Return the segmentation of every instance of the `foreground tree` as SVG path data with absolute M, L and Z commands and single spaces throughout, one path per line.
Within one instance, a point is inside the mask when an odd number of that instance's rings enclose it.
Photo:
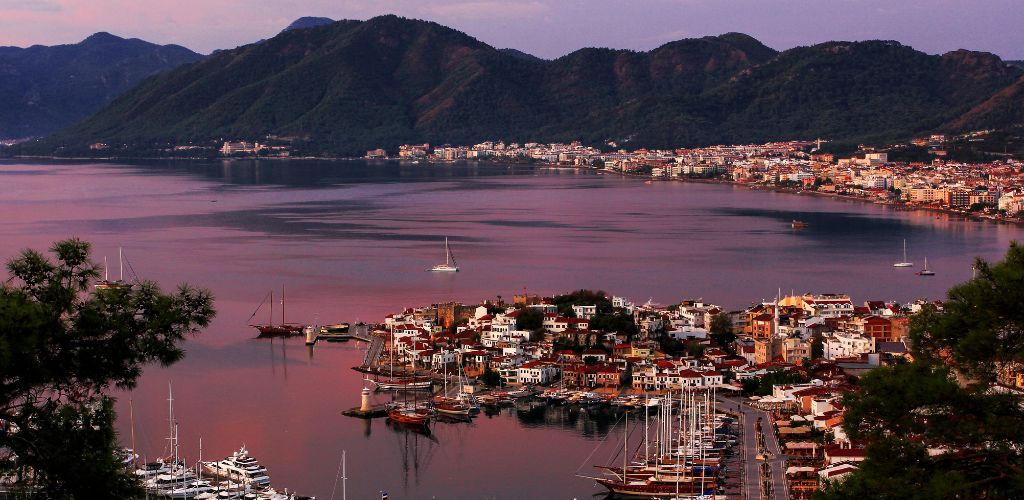
M 128 498 L 142 494 L 138 480 L 121 462 L 114 428 L 113 398 L 104 393 L 112 388 L 133 389 L 144 365 L 155 361 L 166 367 L 182 358 L 181 340 L 207 326 L 214 313 L 211 293 L 183 285 L 173 294 L 163 294 L 155 283 L 145 282 L 131 286 L 92 291 L 92 283 L 99 275 L 98 266 L 89 260 L 89 244 L 76 238 L 56 243 L 51 249 L 55 262 L 35 250 L 27 250 L 6 265 L 11 276 L 0 287 L 0 473 L 17 478 L 16 486 L 48 498 Z
M 1024 358 L 1024 249 L 1014 242 L 1003 261 L 993 266 L 979 259 L 976 263 L 977 277 L 950 290 L 942 311 L 929 307 L 912 318 L 910 331 L 915 362 L 875 370 L 861 379 L 861 391 L 845 398 L 844 428 L 852 438 L 868 442 L 867 456 L 860 470 L 839 485 L 828 485 L 823 498 L 1023 498 L 1024 492 L 1024 401 L 1019 392 L 998 385 L 1008 375 L 1020 372 Z

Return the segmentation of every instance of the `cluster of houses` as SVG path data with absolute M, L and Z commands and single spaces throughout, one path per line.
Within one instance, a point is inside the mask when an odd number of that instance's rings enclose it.
M 589 322 L 599 314 L 597 304 L 573 304 L 569 314 L 561 316 L 552 299 L 529 295 L 517 295 L 511 305 L 499 299 L 475 305 L 449 303 L 409 309 L 386 317 L 376 335 L 386 337 L 389 345 L 382 356 L 400 365 L 440 371 L 448 364 L 457 362 L 470 374 L 480 374 L 489 369 L 499 374 L 503 383 L 547 385 L 557 383 L 566 388 L 653 391 L 700 387 L 723 386 L 727 377 L 722 370 L 740 362 L 724 360 L 727 354 L 720 349 L 709 349 L 703 357 L 671 357 L 662 352 L 658 339 L 662 337 L 707 343 L 710 318 L 723 312 L 719 307 L 689 300 L 670 308 L 651 304 L 637 305 L 620 297 L 611 298 L 611 310 L 602 314 L 629 315 L 637 326 L 638 334 L 591 330 Z M 530 330 L 520 328 L 520 317 L 531 314 L 539 319 L 541 327 Z
M 600 307 L 592 302 L 558 306 L 556 298 L 522 294 L 508 304 L 499 297 L 476 305 L 447 303 L 409 309 L 387 316 L 374 333 L 390 342 L 380 359 L 437 371 L 459 366 L 473 376 L 495 371 L 506 385 L 529 384 L 613 392 L 653 392 L 684 389 L 741 390 L 745 381 L 778 372 L 797 374 L 809 383 L 773 386 L 770 395 L 754 398 L 756 406 L 774 413 L 777 430 L 790 458 L 787 473 L 793 495 L 808 497 L 826 481 L 838 480 L 856 468 L 865 451 L 842 432 L 842 394 L 854 389 L 851 380 L 871 370 L 909 357 L 907 337 L 908 316 L 924 307 L 942 308 L 941 303 L 921 301 L 905 304 L 869 300 L 858 306 L 844 294 L 796 294 L 731 312 L 696 299 L 668 306 L 633 303 L 621 297 L 611 297 Z M 594 330 L 589 327 L 598 316 L 610 314 L 632 317 L 633 333 Z M 712 338 L 713 323 L 722 316 L 729 318 L 735 342 L 719 346 Z M 699 348 L 665 353 L 665 344 L 671 342 Z M 523 328 L 525 317 L 532 317 L 532 329 Z
M 952 140 L 977 140 L 987 132 L 982 131 L 951 138 L 935 135 L 911 141 L 916 145 L 928 146 L 932 161 L 920 162 L 889 162 L 889 153 L 867 149 L 850 158 L 837 158 L 832 154 L 820 152 L 821 141 L 787 141 L 747 145 L 720 145 L 698 148 L 674 149 L 648 149 L 605 151 L 579 143 L 509 143 L 488 141 L 471 146 L 448 146 L 432 147 L 428 144 L 401 145 L 398 158 L 434 161 L 485 160 L 489 159 L 538 162 L 581 167 L 596 167 L 627 174 L 648 175 L 656 179 L 691 178 L 724 178 L 740 184 L 792 187 L 803 190 L 860 197 L 877 202 L 920 206 L 975 213 L 991 218 L 1016 218 L 1024 209 L 1024 162 L 1009 157 L 987 163 L 965 163 L 947 160 L 946 145 Z M 389 158 L 388 153 L 382 149 L 367 151 L 366 158 Z
M 475 305 L 449 303 L 409 309 L 386 317 L 377 334 L 389 338 L 388 352 L 397 364 L 437 370 L 457 360 L 469 371 L 495 370 L 506 384 L 549 384 L 556 381 L 572 387 L 586 388 L 627 386 L 642 391 L 719 386 L 761 376 L 769 372 L 821 360 L 830 361 L 850 375 L 858 375 L 908 354 L 906 342 L 909 315 L 928 305 L 941 309 L 941 304 L 921 301 L 905 305 L 874 301 L 855 306 L 849 296 L 837 294 L 787 296 L 730 313 L 715 305 L 689 300 L 668 307 L 649 303 L 640 305 L 612 296 L 610 313 L 632 317 L 637 333 L 591 330 L 590 323 L 599 313 L 595 304 L 576 304 L 563 316 L 552 299 L 518 294 L 510 305 L 499 299 Z M 726 314 L 738 339 L 730 346 L 713 345 L 709 330 L 713 317 Z M 681 353 L 669 357 L 661 347 L 666 338 L 699 346 L 700 356 Z M 530 314 L 538 316 L 539 328 L 523 329 L 519 317 Z
M 290 154 L 289 147 L 284 145 L 271 145 L 266 143 L 242 141 L 224 141 L 219 151 L 222 156 L 254 156 L 256 155 L 265 156 L 288 157 Z

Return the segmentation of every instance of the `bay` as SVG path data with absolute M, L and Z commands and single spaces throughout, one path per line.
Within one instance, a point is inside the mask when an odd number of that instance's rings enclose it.
M 512 411 L 477 418 L 472 424 L 437 424 L 431 438 L 404 433 L 379 420 L 364 422 L 339 415 L 359 402 L 360 375 L 349 368 L 361 361 L 360 343 L 320 344 L 310 350 L 299 341 L 256 341 L 246 322 L 265 294 L 286 285 L 288 320 L 297 322 L 376 321 L 405 307 L 457 300 L 469 303 L 522 292 L 548 294 L 595 287 L 635 301 L 669 303 L 696 297 L 733 309 L 774 296 L 777 291 L 849 293 L 855 301 L 939 299 L 951 285 L 969 278 L 974 257 L 999 260 L 1011 240 L 1021 239 L 1021 228 L 856 202 L 751 190 L 742 187 L 638 180 L 577 169 L 480 164 L 403 164 L 396 162 L 251 161 L 96 163 L 0 161 L 0 258 L 7 261 L 24 248 L 44 248 L 63 237 L 78 236 L 93 242 L 96 260 L 106 257 L 116 277 L 118 247 L 124 248 L 130 273 L 171 287 L 183 281 L 213 290 L 218 316 L 207 331 L 186 343 L 187 358 L 170 368 L 148 367 L 135 391 L 119 394 L 119 430 L 125 442 L 130 439 L 129 400 L 134 411 L 137 448 L 146 456 L 162 454 L 167 430 L 167 389 L 172 382 L 184 454 L 198 459 L 200 436 L 204 459 L 223 457 L 244 443 L 269 469 L 274 483 L 327 499 L 335 487 L 341 450 L 347 450 L 348 491 L 355 498 L 375 497 L 385 490 L 394 498 L 571 498 L 600 493 L 593 483 L 573 476 L 619 416 L 558 409 L 534 416 Z M 905 237 L 911 261 L 921 265 L 925 257 L 938 276 L 928 279 L 890 265 L 900 258 Z M 444 275 L 424 271 L 444 259 L 443 237 L 448 236 L 462 272 Z M 605 447 L 590 462 L 605 462 L 615 447 Z M 792 219 L 807 221 L 808 229 L 796 231 L 789 226 Z

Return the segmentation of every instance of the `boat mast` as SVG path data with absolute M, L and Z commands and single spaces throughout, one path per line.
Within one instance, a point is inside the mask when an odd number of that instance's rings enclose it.
M 119 247 L 119 268 L 120 266 L 119 282 L 123 282 L 123 262 L 122 249 L 123 248 Z
M 282 285 L 282 295 L 281 300 L 282 308 L 281 306 L 282 312 L 282 325 L 286 325 L 285 316 L 285 285 Z
M 108 257 L 104 256 L 104 282 L 109 282 L 108 267 L 107 258 Z
M 168 385 L 169 395 L 168 399 L 169 407 L 169 443 L 172 448 L 171 452 L 175 451 L 173 450 L 174 442 L 173 444 L 174 430 L 173 407 L 172 384 L 169 380 Z
M 627 478 L 628 470 L 627 466 L 628 452 L 628 411 L 624 413 L 625 420 L 624 423 L 624 441 L 623 464 L 623 483 L 624 485 L 628 484 Z
M 649 459 L 649 440 L 648 436 L 649 432 L 649 400 L 645 391 L 644 396 L 645 419 L 644 436 L 644 447 L 645 451 L 644 460 L 644 465 L 647 466 Z
M 136 463 L 137 453 L 135 437 L 135 425 L 133 405 L 133 401 L 131 398 L 129 401 L 130 417 L 131 427 L 130 429 L 131 433 L 132 459 L 133 467 Z
M 451 264 L 450 263 L 450 251 L 448 242 L 448 238 L 446 235 L 445 240 L 445 244 L 446 262 L 446 266 Z
M 271 289 L 270 294 L 270 311 L 268 325 L 269 326 L 273 325 L 273 292 Z
M 906 239 L 904 239 L 903 242 L 903 262 L 907 262 L 906 243 Z

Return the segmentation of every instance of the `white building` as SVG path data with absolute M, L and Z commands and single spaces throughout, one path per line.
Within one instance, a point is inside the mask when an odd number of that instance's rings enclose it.
M 525 384 L 547 384 L 556 380 L 559 374 L 559 370 L 557 366 L 536 361 L 532 361 L 523 364 L 518 367 L 517 374 L 518 383 Z
M 573 305 L 572 308 L 577 318 L 592 319 L 597 313 L 596 309 L 596 305 Z
M 831 359 L 857 357 L 862 354 L 874 352 L 875 347 L 873 338 L 867 337 L 857 334 L 851 333 L 839 332 L 825 339 L 824 344 L 824 358 Z

